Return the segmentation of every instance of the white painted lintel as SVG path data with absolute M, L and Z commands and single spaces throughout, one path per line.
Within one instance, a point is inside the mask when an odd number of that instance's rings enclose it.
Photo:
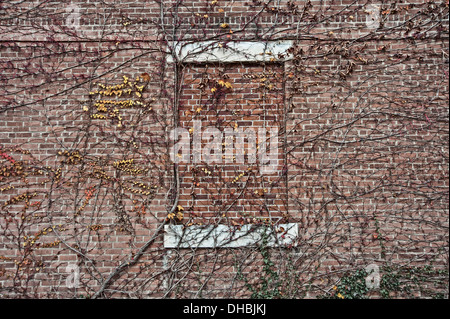
M 216 41 L 191 42 L 187 43 L 182 42 L 172 43 L 172 50 L 178 61 L 185 63 L 211 63 L 220 62 L 224 63 L 243 62 L 281 62 L 291 59 L 292 55 L 287 52 L 293 46 L 293 41 L 287 40 L 281 40 L 279 41 L 236 41 L 224 43 Z M 170 55 L 168 60 L 173 61 Z

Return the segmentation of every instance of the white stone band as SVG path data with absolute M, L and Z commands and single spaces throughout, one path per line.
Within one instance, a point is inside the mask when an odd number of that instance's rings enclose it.
M 270 227 L 266 226 L 250 224 L 246 224 L 239 227 L 235 226 L 221 225 L 214 226 L 212 225 L 205 226 L 193 225 L 187 227 L 183 225 L 165 225 L 164 244 L 164 248 L 232 248 L 254 246 L 262 244 L 265 235 L 266 241 L 266 245 L 270 247 L 276 247 L 294 245 L 298 235 L 298 224 L 294 223 L 282 224 Z
M 172 55 L 176 56 L 178 61 L 185 63 L 193 62 L 202 63 L 227 62 L 262 62 L 285 61 L 293 57 L 286 51 L 293 46 L 293 41 L 273 41 L 261 42 L 239 41 L 228 42 L 224 44 L 217 41 L 203 41 L 205 42 L 186 43 L 180 42 L 172 43 Z

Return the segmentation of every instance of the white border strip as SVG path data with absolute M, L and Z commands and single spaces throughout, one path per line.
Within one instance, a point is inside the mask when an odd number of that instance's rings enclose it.
M 285 61 L 291 59 L 292 55 L 287 52 L 293 45 L 293 41 L 288 40 L 286 41 L 274 41 L 260 42 L 238 41 L 222 43 L 215 41 L 208 41 L 187 43 L 181 42 L 174 43 L 172 47 L 177 60 L 183 63 L 195 62 L 200 63 L 227 62 L 262 62 Z
M 272 247 L 276 247 L 293 245 L 298 236 L 298 224 L 294 223 L 289 223 L 270 227 L 251 224 L 245 224 L 240 227 L 224 225 L 212 226 L 214 225 L 202 226 L 195 225 L 187 227 L 183 225 L 165 225 L 164 244 L 164 248 L 233 248 L 253 246 L 262 243 L 264 234 L 267 236 L 267 246 Z

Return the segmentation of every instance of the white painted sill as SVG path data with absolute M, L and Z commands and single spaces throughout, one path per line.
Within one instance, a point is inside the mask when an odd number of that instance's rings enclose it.
M 266 237 L 266 245 L 269 247 L 289 247 L 295 244 L 298 234 L 298 224 L 294 223 L 288 223 L 270 227 L 251 224 L 246 224 L 239 227 L 235 226 L 221 225 L 216 226 L 212 225 L 205 226 L 193 225 L 187 227 L 183 225 L 165 225 L 164 232 L 164 247 L 167 248 L 233 248 L 257 246 L 263 244 L 264 237 Z

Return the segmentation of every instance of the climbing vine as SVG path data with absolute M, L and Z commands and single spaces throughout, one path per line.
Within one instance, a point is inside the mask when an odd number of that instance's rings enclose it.
M 64 297 L 128 297 L 201 298 L 218 297 L 289 298 L 317 297 L 343 299 L 368 298 L 448 298 L 448 80 L 448 0 L 416 2 L 400 1 L 359 1 L 338 5 L 332 1 L 149 1 L 132 3 L 99 0 L 87 2 L 73 1 L 68 8 L 50 1 L 1 2 L 0 7 L 0 213 L 0 292 L 1 298 Z M 280 170 L 269 176 L 260 173 L 258 161 L 247 163 L 255 148 L 245 151 L 246 164 L 238 165 L 237 154 L 225 152 L 236 140 L 232 135 L 219 144 L 221 163 L 174 163 L 171 156 L 171 129 L 186 128 L 191 144 L 195 133 L 193 120 L 234 134 L 247 128 L 276 127 L 282 156 L 276 159 Z M 167 225 L 203 231 L 224 224 L 232 235 L 247 226 L 265 227 L 281 237 L 287 235 L 286 222 L 298 225 L 295 242 L 270 248 L 265 237 L 259 245 L 236 248 L 165 249 Z M 205 46 L 201 54 L 215 52 L 242 55 L 251 62 L 204 63 L 188 52 L 184 61 L 181 52 L 198 42 Z M 234 43 L 290 43 L 283 53 L 271 52 L 267 47 L 255 56 L 235 50 Z M 376 265 L 379 273 L 366 270 L 368 265 Z M 379 274 L 379 282 L 366 281 Z M 185 159 L 180 152 L 174 157 Z

